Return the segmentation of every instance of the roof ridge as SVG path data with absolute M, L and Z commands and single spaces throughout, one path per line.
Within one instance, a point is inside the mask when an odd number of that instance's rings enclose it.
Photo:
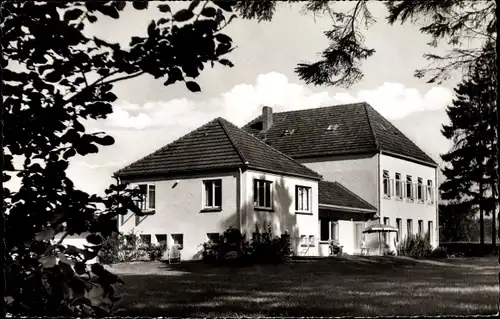
M 380 151 L 380 145 L 378 141 L 377 135 L 375 133 L 372 122 L 370 118 L 370 116 L 368 112 L 368 106 L 371 107 L 368 103 L 364 102 L 363 103 L 363 104 L 369 127 L 371 131 L 375 144 L 377 150 Z
M 217 119 L 223 130 L 230 141 L 234 148 L 245 165 L 248 163 L 248 162 L 237 145 L 237 144 L 233 138 L 229 133 L 226 127 L 225 126 L 225 122 L 230 122 L 221 117 L 218 117 Z
M 305 111 L 314 110 L 318 110 L 332 108 L 342 106 L 350 106 L 362 104 L 367 102 L 362 101 L 364 102 L 357 102 L 342 104 L 338 104 L 326 106 L 317 107 L 309 108 L 294 110 L 278 112 L 273 112 L 273 114 L 285 114 L 289 113 Z
M 231 124 L 239 130 L 243 132 L 250 137 L 258 142 L 263 144 L 267 147 L 270 148 L 293 162 L 303 167 L 313 173 L 317 175 L 322 177 L 322 175 L 299 162 L 282 152 L 268 144 L 262 141 L 261 139 L 257 138 L 253 135 L 242 129 L 237 126 L 226 120 L 227 122 Z
M 374 208 L 374 209 L 378 209 L 377 208 L 368 202 L 352 191 L 350 190 L 346 187 L 337 181 L 336 181 L 332 183 L 335 184 L 336 184 L 354 196 L 366 204 Z
M 127 169 L 141 161 L 146 160 L 159 153 L 166 149 L 170 146 L 170 147 L 174 144 L 176 144 L 186 138 L 191 136 L 197 132 L 211 124 L 216 121 L 217 121 L 218 118 L 216 118 L 199 127 L 183 135 L 177 139 L 173 141 L 153 152 L 133 162 L 112 174 L 115 175 L 118 173 Z

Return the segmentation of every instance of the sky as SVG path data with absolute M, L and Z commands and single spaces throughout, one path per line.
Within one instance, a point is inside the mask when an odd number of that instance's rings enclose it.
M 68 173 L 78 187 L 92 193 L 100 193 L 113 181 L 111 177 L 113 172 L 169 143 L 210 120 L 220 116 L 240 126 L 259 115 L 264 104 L 270 106 L 276 111 L 303 109 L 359 101 L 366 101 L 382 114 L 440 164 L 439 154 L 446 153 L 452 144 L 440 134 L 441 125 L 448 122 L 445 110 L 453 99 L 453 88 L 461 78 L 457 76 L 440 86 L 427 84 L 424 80 L 413 77 L 414 70 L 425 66 L 427 62 L 421 57 L 424 53 L 437 51 L 425 45 L 431 38 L 420 33 L 416 25 L 388 25 L 385 21 L 386 9 L 381 2 L 373 2 L 368 5 L 378 23 L 363 32 L 368 47 L 374 48 L 377 52 L 363 64 L 361 68 L 365 75 L 362 80 L 348 89 L 322 86 L 316 87 L 304 84 L 294 73 L 295 66 L 302 61 L 314 61 L 328 43 L 323 33 L 332 25 L 330 16 L 315 16 L 301 14 L 301 4 L 281 4 L 271 22 L 261 22 L 236 19 L 227 27 L 225 33 L 231 36 L 237 48 L 226 57 L 234 63 L 234 68 L 219 66 L 205 68 L 198 80 L 203 92 L 192 93 L 181 83 L 163 87 L 164 79 L 155 79 L 148 75 L 116 84 L 114 91 L 118 98 L 114 105 L 114 113 L 105 120 L 86 122 L 88 131 L 104 131 L 115 137 L 115 145 L 101 148 L 100 153 L 72 159 Z M 126 45 L 132 35 L 146 35 L 146 28 L 152 18 L 158 18 L 161 14 L 153 4 L 148 10 L 138 11 L 127 8 L 119 20 L 106 18 L 86 29 L 88 33 Z M 172 10 L 188 6 L 185 2 L 171 3 Z M 345 7 L 353 4 L 345 2 L 337 5 Z M 438 52 L 447 48 L 439 47 Z

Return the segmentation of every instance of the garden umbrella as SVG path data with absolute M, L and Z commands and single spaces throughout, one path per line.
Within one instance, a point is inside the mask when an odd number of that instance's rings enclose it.
M 389 225 L 379 224 L 375 224 L 367 227 L 361 232 L 366 233 L 378 233 L 379 235 L 379 249 L 380 253 L 382 250 L 382 246 L 380 237 L 380 233 L 397 232 L 399 231 L 396 227 Z

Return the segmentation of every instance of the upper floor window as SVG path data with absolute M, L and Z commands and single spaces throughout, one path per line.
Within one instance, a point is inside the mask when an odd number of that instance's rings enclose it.
M 401 175 L 400 173 L 396 173 L 395 175 L 396 187 L 395 193 L 396 197 L 401 198 L 402 198 L 403 188 L 402 186 Z
M 424 195 L 423 188 L 423 181 L 421 177 L 418 177 L 417 180 L 417 198 L 419 201 L 423 201 L 423 193 Z
M 222 180 L 218 179 L 219 180 L 209 180 L 203 181 L 204 187 L 204 208 L 208 209 L 212 209 L 221 208 L 222 198 L 222 193 L 221 188 L 222 184 Z
M 264 180 L 260 180 L 256 179 L 254 182 L 254 207 L 259 208 L 272 209 L 272 182 Z
M 412 176 L 408 175 L 406 177 L 406 198 L 411 199 L 413 199 L 413 191 Z
M 140 184 L 136 186 L 139 189 L 140 193 L 140 197 L 139 198 L 135 200 L 135 203 L 141 210 L 146 211 L 150 211 L 155 209 L 155 185 L 153 184 Z
M 433 183 L 431 179 L 427 180 L 426 195 L 427 202 L 428 201 L 432 203 L 434 202 L 434 198 Z
M 295 199 L 296 197 L 295 204 L 295 208 L 297 212 L 311 212 L 311 188 L 309 187 L 301 186 L 297 185 L 296 187 L 295 194 Z
M 384 170 L 383 173 L 383 192 L 384 196 L 389 197 L 390 197 L 390 181 L 389 172 L 388 170 Z

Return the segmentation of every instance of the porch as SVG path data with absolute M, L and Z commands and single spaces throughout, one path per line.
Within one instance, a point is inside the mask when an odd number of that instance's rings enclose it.
M 352 255 L 369 253 L 373 252 L 372 245 L 373 240 L 371 235 L 366 235 L 362 233 L 365 227 L 373 223 L 377 223 L 377 209 L 356 194 L 337 182 L 320 181 L 319 186 L 319 218 L 318 222 L 319 232 L 318 252 L 319 256 L 330 256 L 330 242 L 333 241 L 342 247 L 344 253 Z

